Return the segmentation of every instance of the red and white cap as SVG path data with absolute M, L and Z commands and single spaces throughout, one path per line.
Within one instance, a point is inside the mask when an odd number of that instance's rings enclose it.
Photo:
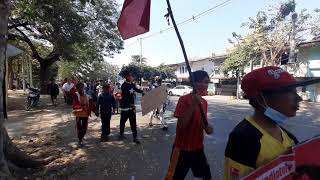
M 268 66 L 266 67 L 265 67 L 254 70 L 246 75 L 244 77 L 241 84 L 241 87 L 245 94 L 245 97 L 249 99 L 258 96 L 261 92 L 266 91 L 271 91 L 280 89 L 284 89 L 289 88 L 287 89 L 295 88 L 301 86 L 305 86 L 317 83 L 320 83 L 320 78 L 313 79 L 304 81 L 297 81 L 293 76 L 283 69 L 279 67 L 273 66 Z

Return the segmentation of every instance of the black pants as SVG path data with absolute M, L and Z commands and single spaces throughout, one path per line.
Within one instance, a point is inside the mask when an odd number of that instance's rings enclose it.
M 211 175 L 210 168 L 208 163 L 203 149 L 201 149 L 193 151 L 186 151 L 180 150 L 174 147 L 171 154 L 170 163 L 168 174 L 166 178 L 166 180 L 181 180 L 185 179 L 185 177 L 190 169 L 191 169 L 194 176 L 194 177 L 206 179 L 211 179 Z
M 102 132 L 101 136 L 108 136 L 110 133 L 110 127 L 111 113 L 101 113 L 101 124 L 102 122 L 101 131 Z
M 123 135 L 125 127 L 125 124 L 128 119 L 129 119 L 130 125 L 133 135 L 134 138 L 138 137 L 137 136 L 137 130 L 136 119 L 136 115 L 135 111 L 131 110 L 127 111 L 121 111 L 120 126 L 120 135 Z
M 77 133 L 79 141 L 81 141 L 84 137 L 86 133 L 88 125 L 88 117 L 76 117 L 76 121 Z
M 55 100 L 56 102 L 57 98 L 57 94 L 52 93 L 50 94 L 52 103 L 54 103 Z

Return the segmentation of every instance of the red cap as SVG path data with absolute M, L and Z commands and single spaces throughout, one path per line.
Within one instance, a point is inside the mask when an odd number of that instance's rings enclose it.
M 286 71 L 281 68 L 274 66 L 269 66 L 265 67 L 254 70 L 246 75 L 244 77 L 241 84 L 241 87 L 245 94 L 246 98 L 250 99 L 255 97 L 260 93 L 263 91 L 270 90 L 297 85 L 298 81 L 290 74 Z
M 257 69 L 247 74 L 243 79 L 241 85 L 241 87 L 245 94 L 246 98 L 250 99 L 255 97 L 260 93 L 263 91 L 269 91 L 286 88 L 295 88 L 299 86 L 307 86 L 313 84 L 320 83 L 320 78 L 315 78 L 303 81 L 298 81 L 290 74 L 286 71 L 278 67 L 274 66 L 268 66 L 258 69 Z

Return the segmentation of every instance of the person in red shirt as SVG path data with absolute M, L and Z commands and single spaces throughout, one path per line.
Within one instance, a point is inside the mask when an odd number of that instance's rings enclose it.
M 209 82 L 209 77 L 206 71 L 196 71 L 192 73 L 195 81 L 196 92 L 191 93 L 181 97 L 180 98 L 176 107 L 174 116 L 178 119 L 177 124 L 175 141 L 173 147 L 168 173 L 165 180 L 180 180 L 184 179 L 188 172 L 191 167 L 194 176 L 200 178 L 207 180 L 211 179 L 211 175 L 210 168 L 205 155 L 204 150 L 203 142 L 204 138 L 203 130 L 205 130 L 207 134 L 213 134 L 213 129 L 208 125 L 207 116 L 207 109 L 208 105 L 206 100 L 201 97 L 207 95 L 207 91 Z M 203 119 L 200 109 L 200 105 L 202 106 L 205 115 L 205 119 Z

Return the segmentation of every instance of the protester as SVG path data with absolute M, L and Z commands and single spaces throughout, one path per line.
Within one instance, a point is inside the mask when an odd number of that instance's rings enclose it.
M 191 167 L 194 176 L 206 180 L 211 179 L 211 175 L 210 168 L 205 155 L 203 142 L 204 138 L 203 130 L 205 130 L 207 134 L 212 134 L 213 130 L 208 123 L 207 119 L 203 119 L 200 108 L 200 104 L 201 105 L 206 117 L 208 104 L 206 100 L 201 97 L 207 94 L 209 79 L 207 72 L 203 71 L 196 71 L 192 73 L 195 81 L 195 86 L 196 92 L 191 93 L 181 97 L 180 98 L 176 107 L 174 116 L 178 118 L 175 141 L 173 147 L 169 168 L 166 180 L 183 180 Z
M 298 142 L 296 137 L 282 127 L 281 125 L 287 122 L 288 118 L 296 116 L 296 113 L 299 109 L 299 102 L 302 101 L 301 97 L 297 94 L 296 87 L 308 85 L 312 83 L 311 81 L 297 82 L 293 76 L 281 68 L 272 66 L 265 67 L 255 70 L 246 75 L 242 80 L 241 87 L 244 92 L 245 96 L 248 100 L 254 111 L 253 115 L 246 118 L 237 125 L 230 134 L 225 153 L 225 160 L 224 179 L 238 179 L 249 174 L 252 171 L 264 165 L 287 151 Z
M 57 105 L 57 97 L 59 93 L 59 86 L 56 84 L 54 79 L 52 79 L 54 78 L 50 79 L 50 84 L 48 86 L 47 90 L 51 97 L 51 100 L 53 105 Z
M 72 92 L 75 87 L 75 84 L 71 82 L 71 80 L 66 79 L 67 81 L 63 86 L 62 88 L 64 93 L 66 103 L 70 105 L 72 104 Z
M 117 82 L 113 91 L 116 102 L 116 113 L 119 114 L 120 101 L 122 98 L 120 83 L 118 82 Z
M 84 86 L 82 83 L 78 83 L 76 86 L 77 91 L 75 94 L 73 102 L 73 113 L 76 117 L 76 121 L 77 133 L 79 141 L 79 146 L 82 146 L 82 141 L 86 133 L 88 125 L 88 121 L 89 117 L 91 114 L 91 108 L 89 102 L 89 98 L 84 92 Z
M 111 88 L 110 85 L 103 85 L 103 93 L 99 95 L 97 102 L 96 111 L 96 116 L 99 116 L 100 113 L 101 117 L 101 124 L 102 122 L 101 129 L 101 141 L 107 141 L 110 133 L 110 122 L 112 114 L 113 113 L 114 113 L 116 107 L 116 103 L 114 97 L 111 92 Z
M 159 119 L 161 124 L 161 128 L 164 130 L 167 130 L 168 128 L 167 122 L 166 121 L 164 117 L 163 118 L 166 106 L 165 102 L 164 104 L 159 107 L 151 112 L 150 113 L 150 119 L 149 126 L 151 127 L 153 126 L 153 122 L 152 122 L 154 117 L 160 118 Z M 160 87 L 162 83 L 162 79 L 158 76 L 155 77 L 155 82 L 152 87 L 152 89 L 154 89 Z
M 120 137 L 121 139 L 125 138 L 124 135 L 124 130 L 126 121 L 129 119 L 130 125 L 133 135 L 133 141 L 138 144 L 141 142 L 137 139 L 137 132 L 136 117 L 135 104 L 135 100 L 134 96 L 135 92 L 141 93 L 143 96 L 144 94 L 142 90 L 137 88 L 135 84 L 133 83 L 134 77 L 131 72 L 127 71 L 124 71 L 122 75 L 127 80 L 121 85 L 122 98 L 120 102 L 121 113 L 120 124 Z
M 98 96 L 103 93 L 103 84 L 104 84 L 103 80 L 100 80 L 96 86 L 96 90 L 98 94 Z

